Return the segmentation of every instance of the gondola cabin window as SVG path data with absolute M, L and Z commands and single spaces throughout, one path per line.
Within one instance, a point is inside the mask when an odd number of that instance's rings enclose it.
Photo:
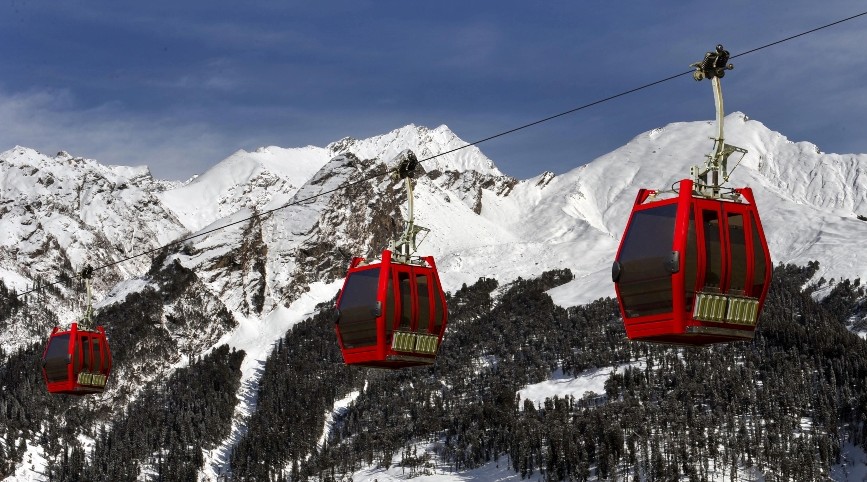
M 92 347 L 93 353 L 94 367 L 100 366 L 102 363 L 101 342 L 97 339 L 93 339 Z
M 77 347 L 77 356 L 76 373 L 79 373 L 83 371 L 91 371 L 90 354 L 90 337 L 80 335 L 80 340 Z
M 417 330 L 418 332 L 429 333 L 430 317 L 430 300 L 428 276 L 423 274 L 417 274 L 415 278 L 418 297 L 418 323 Z
M 58 382 L 65 381 L 68 377 L 68 369 L 70 360 L 69 355 L 69 341 L 70 335 L 67 333 L 51 338 L 44 357 L 45 362 L 44 365 L 46 377 L 49 382 Z
M 435 334 L 438 334 L 442 332 L 444 318 L 444 306 L 441 297 L 442 291 L 436 277 L 433 277 L 432 287 L 433 299 L 433 316 L 434 314 L 433 324 L 431 332 Z
M 376 344 L 377 340 L 376 320 L 379 310 L 377 293 L 380 271 L 377 267 L 355 272 L 349 278 L 340 299 L 339 309 L 340 313 L 341 331 L 344 345 L 351 348 Z
M 396 314 L 395 315 L 396 307 L 396 301 L 393 278 L 390 272 L 386 271 L 386 275 L 388 278 L 386 292 L 385 330 L 386 341 L 390 343 L 395 326 Z
M 412 313 L 412 290 L 410 284 L 410 275 L 408 272 L 398 271 L 398 283 L 400 291 L 400 324 L 398 329 L 402 331 L 408 331 L 411 329 Z
M 759 232 L 759 225 L 755 213 L 750 214 L 751 223 L 753 259 L 752 286 L 751 296 L 757 297 L 762 295 L 766 289 L 765 284 L 768 268 L 766 261 L 766 255 L 761 248 L 764 244 Z
M 712 291 L 719 292 L 721 281 L 723 277 L 722 268 L 722 254 L 719 221 L 718 212 L 709 210 L 703 210 L 703 229 L 706 258 L 705 265 L 704 291 Z
M 747 270 L 747 255 L 746 238 L 744 228 L 744 216 L 740 213 L 727 213 L 728 234 L 729 238 L 730 260 L 731 271 L 729 288 L 728 293 L 742 296 L 745 295 Z
M 685 282 L 684 286 L 685 298 L 685 311 L 691 312 L 693 308 L 693 304 L 695 297 L 699 265 L 698 258 L 698 245 L 694 210 L 690 209 L 690 213 L 684 257 L 684 278 Z
M 672 203 L 662 206 L 636 211 L 632 217 L 620 255 L 621 274 L 619 279 L 621 295 L 626 313 L 631 317 L 635 317 L 668 312 L 672 311 L 672 297 L 671 272 L 666 266 L 672 252 L 677 204 Z

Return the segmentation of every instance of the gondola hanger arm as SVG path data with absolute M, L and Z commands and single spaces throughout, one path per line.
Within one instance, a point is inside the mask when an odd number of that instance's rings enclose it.
M 710 78 L 714 95 L 717 127 L 717 136 L 713 138 L 714 146 L 712 153 L 707 155 L 705 165 L 700 167 L 695 165 L 690 168 L 690 172 L 695 188 L 696 194 L 705 197 L 715 199 L 732 197 L 731 191 L 727 194 L 723 192 L 722 185 L 728 181 L 730 174 L 727 169 L 728 157 L 735 152 L 741 152 L 741 161 L 748 150 L 725 143 L 724 130 L 724 102 L 720 79 L 725 76 L 725 71 L 733 69 L 733 65 L 729 63 L 730 53 L 719 43 L 713 52 L 707 52 L 703 60 L 692 64 L 695 69 L 692 77 L 697 81 Z
M 411 259 L 417 248 L 417 235 L 421 232 L 426 232 L 430 231 L 429 229 L 415 224 L 414 217 L 414 205 L 413 200 L 414 196 L 412 180 L 419 162 L 413 151 L 409 149 L 405 149 L 394 158 L 397 163 L 396 167 L 392 172 L 392 179 L 397 180 L 404 179 L 407 193 L 408 210 L 403 232 L 399 238 L 394 241 L 391 250 L 396 260 L 403 263 L 410 263 Z
M 86 306 L 83 320 L 88 328 L 93 326 L 92 288 L 90 281 L 92 279 L 94 268 L 88 264 L 81 270 L 80 277 L 85 280 L 86 292 Z

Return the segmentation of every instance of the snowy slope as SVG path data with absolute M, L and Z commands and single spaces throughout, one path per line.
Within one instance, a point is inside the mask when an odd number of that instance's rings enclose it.
M 466 202 L 466 191 L 455 193 L 455 186 L 438 180 L 420 179 L 417 191 L 416 215 L 419 223 L 433 230 L 420 251 L 436 256 L 447 289 L 455 289 L 480 277 L 495 274 L 504 282 L 523 276 L 534 276 L 548 269 L 569 267 L 578 279 L 551 292 L 562 305 L 581 304 L 603 296 L 614 296 L 609 267 L 639 187 L 663 189 L 688 175 L 690 165 L 702 163 L 713 144 L 708 138 L 715 134 L 714 122 L 675 123 L 640 135 L 621 148 L 559 176 L 547 173 L 506 186 L 479 188 L 478 214 L 453 201 L 456 194 Z M 737 112 L 726 117 L 726 142 L 749 149 L 749 153 L 733 173 L 730 185 L 754 187 L 774 262 L 803 263 L 818 259 L 822 263 L 819 275 L 831 278 L 867 276 L 867 252 L 857 248 L 867 236 L 867 222 L 858 221 L 856 215 L 867 215 L 867 155 L 820 154 L 815 146 L 806 142 L 796 143 Z M 357 145 L 387 145 L 380 137 Z M 472 164 L 480 173 L 487 165 Z M 400 137 L 394 133 L 382 137 Z
M 0 228 L 3 234 L 0 241 L 4 253 L 15 254 L 14 258 L 4 260 L 3 266 L 8 269 L 15 265 L 26 266 L 31 270 L 53 274 L 53 270 L 40 262 L 57 251 L 45 249 L 48 244 L 54 247 L 74 266 L 81 266 L 86 262 L 97 264 L 97 258 L 118 259 L 129 252 L 168 243 L 184 231 L 174 216 L 163 208 L 156 197 L 160 191 L 173 187 L 172 183 L 154 180 L 146 167 L 104 166 L 93 160 L 73 157 L 63 151 L 53 158 L 28 148 L 17 147 L 0 154 Z M 136 271 L 136 262 L 130 266 L 118 266 L 119 273 L 127 274 Z
M 753 188 L 774 263 L 805 263 L 818 259 L 822 265 L 818 275 L 831 278 L 867 276 L 867 253 L 861 240 L 867 239 L 867 223 L 859 220 L 857 215 L 867 215 L 867 155 L 821 154 L 814 145 L 804 142 L 795 143 L 739 112 L 726 116 L 726 142 L 747 149 L 749 153 L 734 171 L 729 185 L 736 187 L 748 186 Z M 553 181 L 548 185 L 557 190 L 546 197 L 554 204 L 544 209 L 560 209 L 568 216 L 574 216 L 579 229 L 582 222 L 590 224 L 594 229 L 584 231 L 588 236 L 576 242 L 571 234 L 555 237 L 590 249 L 605 246 L 607 259 L 595 260 L 590 257 L 574 261 L 580 279 L 551 291 L 556 301 L 564 305 L 580 304 L 599 296 L 614 296 L 608 271 L 637 190 L 641 187 L 663 189 L 688 175 L 690 164 L 700 164 L 710 148 L 715 125 L 711 122 L 673 123 L 638 136 L 625 146 L 590 163 L 563 175 L 558 185 Z
M 329 149 L 310 146 L 302 148 L 287 149 L 271 146 L 251 152 L 240 150 L 182 187 L 161 193 L 160 198 L 188 229 L 195 231 L 242 208 L 266 210 L 283 204 L 332 157 Z
M 273 146 L 260 148 L 253 152 L 239 150 L 184 186 L 160 193 L 161 201 L 193 232 L 243 208 L 263 211 L 286 204 L 297 190 L 333 157 L 349 152 L 361 159 L 376 159 L 387 161 L 403 150 L 409 148 L 414 150 L 421 160 L 467 145 L 444 125 L 434 129 L 409 125 L 380 136 L 362 140 L 346 138 L 323 147 L 284 148 Z M 423 167 L 427 170 L 452 171 L 475 171 L 485 175 L 502 176 L 501 172 L 474 146 L 428 160 Z

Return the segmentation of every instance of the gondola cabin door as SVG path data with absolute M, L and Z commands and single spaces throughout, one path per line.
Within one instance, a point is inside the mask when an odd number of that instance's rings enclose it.
M 621 312 L 629 338 L 664 343 L 699 345 L 752 338 L 759 313 L 764 302 L 770 280 L 770 259 L 763 231 L 751 190 L 745 188 L 737 190 L 746 202 L 718 200 L 692 196 L 692 181 L 681 180 L 677 198 L 648 202 L 648 191 L 642 190 L 639 194 L 622 240 L 612 272 Z

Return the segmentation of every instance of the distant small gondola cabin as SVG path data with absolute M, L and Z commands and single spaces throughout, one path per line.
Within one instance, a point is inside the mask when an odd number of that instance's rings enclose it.
M 394 262 L 390 250 L 383 250 L 381 260 L 369 262 L 359 257 L 353 259 L 337 301 L 338 316 L 335 326 L 340 347 L 346 364 L 390 369 L 433 364 L 435 360 L 446 327 L 448 314 L 444 295 L 433 258 L 429 256 L 419 258 L 419 264 Z
M 78 323 L 72 323 L 69 330 L 63 331 L 57 326 L 53 330 L 43 354 L 42 363 L 43 375 L 49 392 L 57 394 L 84 395 L 104 392 L 112 367 L 112 359 L 106 335 L 102 326 L 97 326 L 95 331 L 78 329 Z
M 693 196 L 693 181 L 681 180 L 677 197 L 650 201 L 652 191 L 642 189 L 637 197 L 612 268 L 612 276 L 627 335 L 630 339 L 661 343 L 699 345 L 752 339 L 769 287 L 772 267 L 766 240 L 751 188 L 734 189 L 744 202 Z

